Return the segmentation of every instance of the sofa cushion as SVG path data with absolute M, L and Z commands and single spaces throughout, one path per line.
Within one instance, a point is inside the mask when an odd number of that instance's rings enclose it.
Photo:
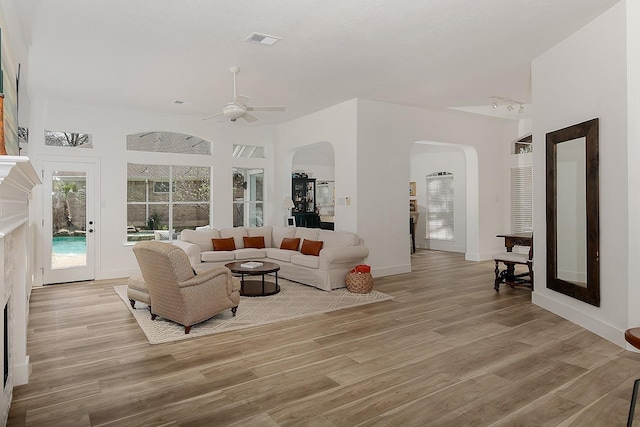
M 245 227 L 233 227 L 235 228 L 220 229 L 220 237 L 225 238 L 233 237 L 235 242 L 235 249 L 239 249 L 244 247 L 243 237 L 247 235 L 247 231 Z
M 272 234 L 273 238 L 272 242 L 271 247 L 276 248 L 280 248 L 281 244 L 283 238 L 291 238 L 295 237 L 295 233 L 296 229 L 294 227 L 274 226 L 272 229 Z
M 242 249 L 238 249 L 234 251 L 235 259 L 240 260 L 263 258 L 265 257 L 265 250 L 257 248 L 244 248 Z
M 292 250 L 293 251 L 298 251 L 300 240 L 299 238 L 285 238 L 287 237 L 283 238 L 280 247 L 280 249 Z
M 211 262 L 230 261 L 234 261 L 234 251 L 206 251 L 201 253 L 201 262 Z
M 267 258 L 279 261 L 290 262 L 293 255 L 298 254 L 298 252 L 294 251 L 275 248 L 266 248 L 265 250 Z
M 310 255 L 294 254 L 291 258 L 291 264 L 298 265 L 310 268 L 319 269 L 319 257 Z
M 323 246 L 323 241 L 316 241 L 312 240 L 304 239 L 300 251 L 301 253 L 307 255 L 318 256 Z
M 360 244 L 360 239 L 358 235 L 354 233 L 344 231 L 340 231 L 320 230 L 319 233 L 318 239 L 324 242 L 323 248 L 343 247 L 350 246 L 356 246 Z
M 236 247 L 235 242 L 233 237 L 230 237 L 226 238 L 212 239 L 213 250 L 216 251 L 232 251 L 236 249 Z
M 247 228 L 247 232 L 248 236 L 253 237 L 261 236 L 264 237 L 264 247 L 272 247 L 272 234 L 273 226 L 263 226 L 261 227 L 251 227 Z
M 298 227 L 296 228 L 295 237 L 300 239 L 301 244 L 305 239 L 310 240 L 314 240 L 316 241 L 320 239 L 318 239 L 319 231 L 321 229 L 314 228 L 310 228 Z
M 219 231 L 215 229 L 201 230 L 194 230 L 186 229 L 181 232 L 181 240 L 198 245 L 200 247 L 200 251 L 212 251 L 213 249 L 212 239 L 216 238 L 220 238 Z
M 255 237 L 244 236 L 243 238 L 244 248 L 256 248 L 258 249 L 265 248 L 265 241 L 264 236 L 253 236 Z

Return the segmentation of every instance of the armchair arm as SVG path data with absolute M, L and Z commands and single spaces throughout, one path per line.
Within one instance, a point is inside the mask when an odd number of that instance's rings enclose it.
M 199 285 L 215 278 L 222 275 L 226 276 L 227 281 L 231 281 L 232 275 L 230 270 L 226 267 L 220 266 L 221 267 L 216 267 L 210 270 L 200 270 L 197 275 L 185 281 L 177 283 L 179 287 L 182 288 Z
M 233 276 L 233 275 L 229 269 L 223 266 L 219 266 L 209 270 L 199 270 L 197 275 L 190 279 L 177 284 L 181 289 L 202 284 L 212 280 L 219 276 L 226 276 L 220 279 L 225 281 L 226 285 L 227 294 L 232 294 L 232 293 L 240 290 L 240 280 Z
M 321 250 L 319 256 L 319 266 L 320 270 L 328 270 L 331 266 L 338 265 L 342 266 L 345 265 L 353 265 L 364 261 L 370 252 L 367 247 L 363 245 L 356 245 L 358 246 L 353 246 L 326 248 Z
M 200 248 L 198 245 L 185 241 L 179 240 L 175 240 L 171 242 L 176 246 L 177 246 L 184 250 L 188 257 L 192 267 L 194 267 L 201 263 Z

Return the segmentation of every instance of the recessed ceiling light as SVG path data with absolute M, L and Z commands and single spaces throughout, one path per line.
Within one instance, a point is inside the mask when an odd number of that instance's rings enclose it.
M 254 43 L 269 46 L 271 46 L 278 42 L 282 38 L 254 32 L 245 39 L 246 42 Z

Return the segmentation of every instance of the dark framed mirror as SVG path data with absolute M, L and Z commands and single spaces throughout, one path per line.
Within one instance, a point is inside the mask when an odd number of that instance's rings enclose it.
M 547 288 L 596 306 L 600 306 L 599 229 L 599 183 L 598 148 L 599 122 L 597 118 L 546 134 L 546 201 L 547 237 Z

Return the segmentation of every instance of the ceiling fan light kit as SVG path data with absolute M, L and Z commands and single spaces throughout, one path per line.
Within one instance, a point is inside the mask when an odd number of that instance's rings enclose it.
M 240 70 L 240 68 L 236 66 L 230 68 L 230 71 L 233 76 L 233 97 L 232 101 L 223 106 L 222 111 L 202 119 L 202 120 L 206 120 L 221 115 L 233 122 L 237 121 L 238 118 L 242 118 L 248 122 L 253 122 L 257 120 L 256 117 L 248 113 L 248 111 L 285 111 L 285 106 L 247 106 L 246 104 L 250 98 L 242 95 L 238 95 L 237 92 L 236 77 Z

